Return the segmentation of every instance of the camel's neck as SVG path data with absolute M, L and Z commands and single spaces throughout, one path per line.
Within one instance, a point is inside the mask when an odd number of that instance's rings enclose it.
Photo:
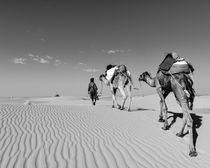
M 104 77 L 103 79 L 103 83 L 106 83 L 104 84 L 109 85 L 109 81 Z
M 147 76 L 145 77 L 145 81 L 149 86 L 154 87 L 156 87 L 155 80 L 156 79 L 149 76 Z

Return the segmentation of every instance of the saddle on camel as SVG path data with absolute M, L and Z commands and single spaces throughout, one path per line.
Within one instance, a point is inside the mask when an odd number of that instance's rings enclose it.
M 133 81 L 131 79 L 131 73 L 128 71 L 126 66 L 124 65 L 114 65 L 111 64 L 107 65 L 105 73 L 106 79 L 111 83 L 113 83 L 114 78 L 119 74 L 123 75 L 127 77 L 129 81 Z
M 162 75 L 171 76 L 174 78 L 173 75 L 180 74 L 189 74 L 192 80 L 192 76 L 190 75 L 194 70 L 193 66 L 189 63 L 183 58 L 180 58 L 177 53 L 173 52 L 171 52 L 166 55 L 164 59 L 159 66 L 159 70 L 164 74 Z M 188 97 L 190 97 L 190 95 L 186 88 L 182 87 L 182 83 L 179 83 L 179 84 L 182 88 L 187 96 Z M 164 76 L 161 77 L 164 78 Z
M 189 74 L 190 72 L 190 66 L 191 66 L 184 58 L 180 58 L 176 53 L 172 52 L 173 53 L 168 53 L 165 58 L 159 66 L 159 68 L 162 72 L 163 74 L 168 75 L 176 74 L 180 73 L 184 73 Z

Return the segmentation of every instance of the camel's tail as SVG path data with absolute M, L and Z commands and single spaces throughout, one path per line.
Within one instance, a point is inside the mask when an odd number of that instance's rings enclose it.
M 190 95 L 188 99 L 189 99 L 189 107 L 191 111 L 193 109 L 193 105 L 195 96 L 195 90 L 193 88 L 193 80 L 191 76 L 189 75 L 184 75 L 184 80 L 186 85 L 186 89 L 189 93 L 189 95 Z

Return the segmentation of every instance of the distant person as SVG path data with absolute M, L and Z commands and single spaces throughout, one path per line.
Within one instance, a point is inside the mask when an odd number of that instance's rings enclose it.
M 88 86 L 88 93 L 90 97 L 91 101 L 92 99 L 92 104 L 95 105 L 96 104 L 96 100 L 99 100 L 98 95 L 98 90 L 97 86 L 94 81 L 94 78 L 90 78 L 90 82 Z

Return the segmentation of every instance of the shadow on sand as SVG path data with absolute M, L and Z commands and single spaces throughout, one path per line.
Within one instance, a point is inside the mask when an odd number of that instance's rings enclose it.
M 197 115 L 197 114 L 192 113 L 189 115 L 191 115 L 193 122 L 193 129 L 192 127 L 193 135 L 193 142 L 196 147 L 196 143 L 198 136 L 197 129 L 200 128 L 201 124 L 202 126 L 202 116 Z M 173 118 L 170 124 L 169 123 L 169 128 L 175 123 L 177 118 L 181 118 L 181 119 L 183 118 L 183 114 L 182 113 L 178 113 L 170 111 L 168 111 L 169 114 L 173 114 L 167 118 L 170 119 L 168 118 Z M 185 132 L 183 136 L 187 135 L 188 134 L 188 130 L 187 132 Z
M 132 109 L 130 112 L 145 111 L 156 111 L 154 109 L 150 109 L 142 108 L 136 108 L 138 109 Z

